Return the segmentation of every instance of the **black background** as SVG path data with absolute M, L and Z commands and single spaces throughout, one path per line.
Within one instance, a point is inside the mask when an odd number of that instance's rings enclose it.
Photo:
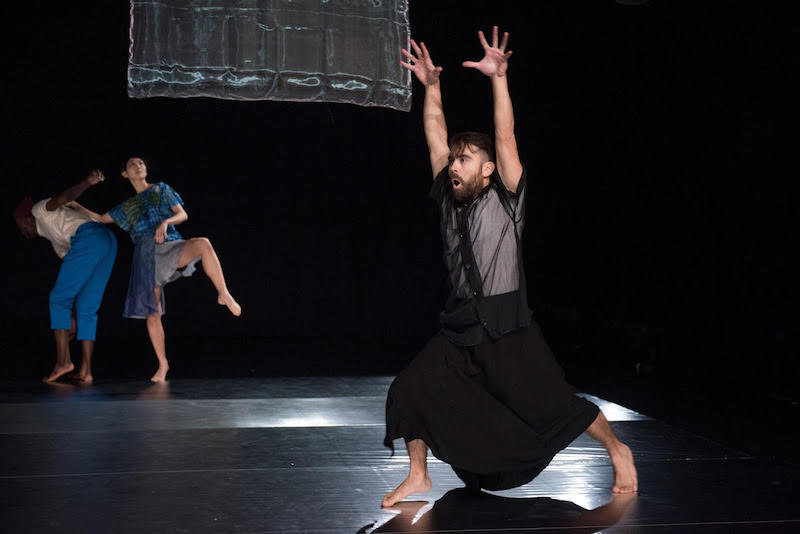
M 716 437 L 755 450 L 777 432 L 796 431 L 798 368 L 796 126 L 798 116 L 797 29 L 795 10 L 782 3 L 650 2 L 629 7 L 616 2 L 410 1 L 412 37 L 425 41 L 443 72 L 443 93 L 449 130 L 492 130 L 489 81 L 459 63 L 482 56 L 475 32 L 495 24 L 511 33 L 510 83 L 521 155 L 529 170 L 529 199 L 525 251 L 532 309 L 570 379 L 583 388 L 703 431 L 705 419 L 717 417 Z M 435 206 L 426 197 L 431 175 L 421 125 L 422 90 L 415 82 L 412 112 L 324 103 L 242 102 L 207 99 L 129 99 L 126 94 L 129 11 L 127 2 L 16 2 L 4 4 L 3 146 L 5 277 L 0 335 L 8 379 L 38 379 L 52 366 L 54 350 L 48 327 L 47 297 L 60 263 L 45 240 L 24 241 L 9 216 L 20 196 L 39 198 L 60 192 L 99 166 L 109 179 L 84 194 L 82 203 L 101 212 L 134 193 L 118 173 L 126 157 L 139 154 L 148 160 L 151 180 L 165 180 L 183 196 L 190 219 L 178 229 L 185 237 L 208 236 L 219 254 L 231 291 L 245 308 L 239 320 L 215 304 L 215 292 L 203 274 L 168 286 L 165 324 L 172 377 L 301 374 L 396 373 L 437 329 L 437 314 L 446 292 Z M 142 321 L 121 319 L 132 249 L 128 235 L 115 228 L 121 246 L 99 317 L 95 378 L 147 378 L 156 365 Z

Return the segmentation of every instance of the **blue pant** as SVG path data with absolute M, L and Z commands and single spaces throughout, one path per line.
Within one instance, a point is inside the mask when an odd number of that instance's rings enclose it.
M 117 242 L 113 233 L 102 224 L 88 221 L 80 226 L 70 242 L 70 249 L 64 258 L 55 285 L 51 291 L 49 300 L 50 308 L 51 328 L 67 330 L 71 328 L 71 314 L 74 305 L 76 311 L 78 340 L 94 340 L 96 335 L 97 314 L 113 265 L 117 250 Z

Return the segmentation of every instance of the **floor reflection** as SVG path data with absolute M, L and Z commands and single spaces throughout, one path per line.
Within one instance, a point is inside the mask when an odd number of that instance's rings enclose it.
M 48 394 L 53 396 L 66 397 L 78 393 L 81 398 L 92 397 L 99 397 L 104 398 L 107 396 L 102 389 L 93 387 L 93 384 L 85 384 L 78 381 L 69 381 L 65 382 L 43 382 Z M 159 383 L 150 383 L 136 394 L 137 397 L 143 399 L 163 400 L 171 398 L 169 381 Z
M 635 519 L 636 495 L 618 495 L 605 505 L 589 510 L 569 501 L 558 500 L 545 497 L 527 498 L 511 498 L 482 493 L 475 493 L 462 488 L 449 491 L 428 510 L 423 509 L 431 503 L 424 501 L 407 501 L 399 503 L 384 513 L 397 513 L 387 520 L 378 520 L 361 528 L 357 534 L 401 532 L 458 531 L 465 530 L 493 532 L 511 531 L 522 532 L 531 529 L 573 534 L 590 534 L 616 525 L 622 527 Z M 619 532 L 625 532 L 624 528 L 620 528 Z
M 77 391 L 77 386 L 71 383 L 55 382 L 43 382 L 48 391 L 51 395 L 60 397 L 65 396 L 69 396 Z
M 170 386 L 169 381 L 164 381 L 166 382 L 153 383 L 146 387 L 139 393 L 138 398 L 142 399 L 157 400 L 165 400 L 170 398 Z

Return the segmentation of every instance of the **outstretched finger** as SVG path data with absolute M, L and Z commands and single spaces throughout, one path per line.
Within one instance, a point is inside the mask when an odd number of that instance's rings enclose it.
M 472 68 L 477 68 L 479 64 L 478 62 L 470 61 L 465 61 L 461 63 L 463 67 Z
M 484 49 L 486 49 L 490 48 L 488 43 L 482 31 L 478 30 L 478 35 L 480 43 Z
M 498 44 L 498 28 L 497 26 L 493 26 L 492 31 L 492 46 L 493 48 L 497 48 Z
M 422 51 L 422 55 L 423 59 L 429 59 L 430 57 L 430 55 L 424 42 L 421 42 L 420 44 Z
M 504 52 L 507 45 L 509 36 L 508 32 L 504 32 L 503 35 L 499 50 L 502 52 Z
M 402 54 L 406 56 L 409 60 L 412 60 L 416 58 L 409 52 L 409 51 L 405 49 L 401 49 Z
M 418 58 L 422 56 L 422 52 L 420 48 L 414 40 L 412 38 L 411 43 L 411 44 L 415 54 L 416 54 Z M 423 45 L 424 47 L 424 42 Z

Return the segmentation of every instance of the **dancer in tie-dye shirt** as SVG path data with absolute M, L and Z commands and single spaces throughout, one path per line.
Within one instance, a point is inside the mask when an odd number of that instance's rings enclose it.
M 194 272 L 196 263 L 200 261 L 206 274 L 218 292 L 218 303 L 227 306 L 234 316 L 241 315 L 241 307 L 228 291 L 219 260 L 209 240 L 204 237 L 183 240 L 174 226 L 188 219 L 181 197 L 168 185 L 162 182 L 151 183 L 147 182 L 147 164 L 141 157 L 131 157 L 126 162 L 122 176 L 130 181 L 137 194 L 102 215 L 93 212 L 76 203 L 75 207 L 90 215 L 94 220 L 108 224 L 113 222 L 129 232 L 134 243 L 133 262 L 123 317 L 146 319 L 148 333 L 158 360 L 158 369 L 151 379 L 154 382 L 164 382 L 169 368 L 165 347 L 165 335 L 161 318 L 165 310 L 164 285 L 181 277 L 189 276 Z

